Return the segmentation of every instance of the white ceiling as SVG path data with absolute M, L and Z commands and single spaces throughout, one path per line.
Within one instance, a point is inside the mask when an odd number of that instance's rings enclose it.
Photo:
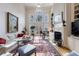
M 53 3 L 26 3 L 25 6 L 32 7 L 37 7 L 37 5 L 40 5 L 40 7 L 48 7 L 53 6 Z

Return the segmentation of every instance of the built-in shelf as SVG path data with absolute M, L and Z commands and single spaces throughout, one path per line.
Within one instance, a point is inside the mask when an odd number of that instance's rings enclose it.
M 79 19 L 79 4 L 77 3 L 75 3 L 74 6 L 74 19 Z
M 74 15 L 79 15 L 79 13 L 78 13 Z

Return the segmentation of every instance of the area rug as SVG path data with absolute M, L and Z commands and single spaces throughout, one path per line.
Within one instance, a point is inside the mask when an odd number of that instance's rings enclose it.
M 42 39 L 42 37 L 40 36 L 35 36 L 34 39 L 33 43 L 31 44 L 35 45 L 37 50 L 36 53 L 37 56 L 60 56 L 60 54 L 58 52 L 53 46 L 47 39 Z
M 34 39 L 34 41 L 27 43 L 26 42 L 26 46 L 27 44 L 31 44 L 36 46 L 36 56 L 60 56 L 60 54 L 58 52 L 48 40 L 49 39 L 42 39 L 42 37 L 40 36 L 35 36 Z M 15 48 L 15 50 L 13 50 L 12 54 L 13 52 L 14 56 L 18 56 L 19 55 L 16 49 L 18 48 Z M 30 55 L 33 56 L 35 56 L 35 54 Z M 15 55 L 15 53 L 16 53 L 16 54 Z

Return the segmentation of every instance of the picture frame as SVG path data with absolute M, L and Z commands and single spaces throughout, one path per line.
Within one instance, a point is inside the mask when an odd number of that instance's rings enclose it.
M 10 33 L 14 33 L 18 31 L 18 17 L 8 12 L 7 13 L 7 32 Z

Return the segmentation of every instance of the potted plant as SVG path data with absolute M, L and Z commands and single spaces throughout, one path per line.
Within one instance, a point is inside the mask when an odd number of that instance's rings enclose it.
M 30 28 L 32 33 L 30 34 L 34 36 L 34 32 L 35 26 L 31 26 Z

